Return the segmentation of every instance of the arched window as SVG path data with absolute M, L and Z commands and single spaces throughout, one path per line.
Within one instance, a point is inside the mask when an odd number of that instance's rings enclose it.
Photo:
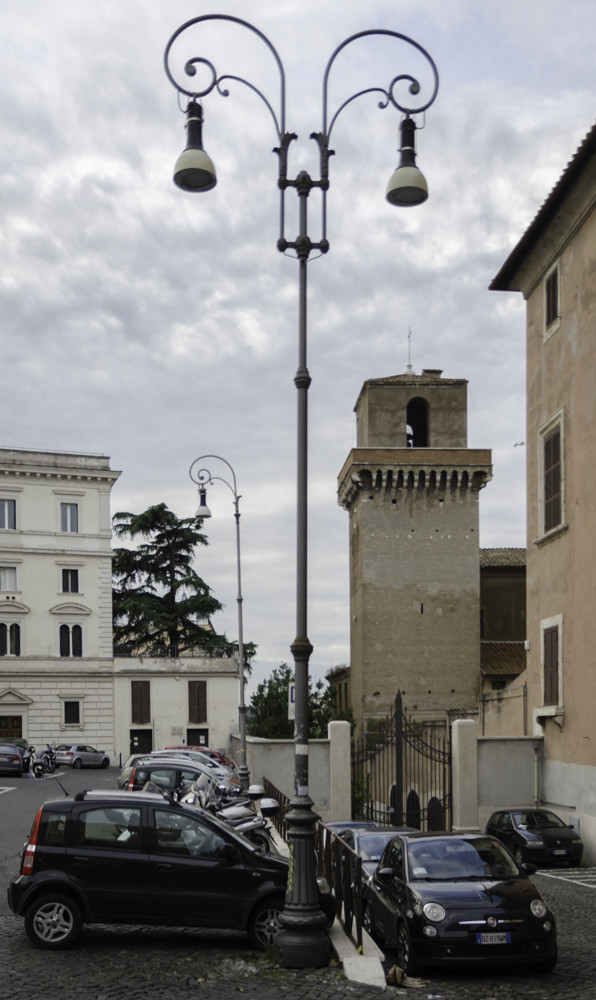
M 82 657 L 82 629 L 80 625 L 75 625 L 71 626 L 64 624 L 59 628 L 59 648 L 61 657 Z
M 408 402 L 406 419 L 407 429 L 407 441 L 408 447 L 421 448 L 428 447 L 428 404 L 422 397 L 415 397 Z
M 0 656 L 20 656 L 20 625 L 13 623 L 9 625 L 0 622 Z

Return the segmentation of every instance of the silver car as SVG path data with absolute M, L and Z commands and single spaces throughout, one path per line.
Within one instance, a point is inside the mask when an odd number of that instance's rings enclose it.
M 12 774 L 20 777 L 23 771 L 23 758 L 18 748 L 14 745 L 6 744 L 8 745 L 0 744 L 0 773 L 7 774 Z
M 56 763 L 59 765 L 67 765 L 78 769 L 84 767 L 96 767 L 107 768 L 110 763 L 110 757 L 102 750 L 98 750 L 89 745 L 81 744 L 62 744 L 55 747 L 56 755 Z

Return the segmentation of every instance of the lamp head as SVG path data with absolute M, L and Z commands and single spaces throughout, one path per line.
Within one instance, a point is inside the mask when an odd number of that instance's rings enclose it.
M 212 189 L 216 184 L 216 177 L 214 164 L 202 147 L 202 131 L 203 115 L 201 105 L 194 101 L 190 101 L 186 111 L 187 146 L 177 159 L 174 169 L 173 178 L 175 183 L 184 190 L 194 192 L 206 191 Z
M 400 162 L 390 179 L 386 191 L 386 199 L 390 204 L 401 206 L 417 205 L 423 203 L 428 197 L 428 188 L 424 176 L 415 163 L 415 123 L 408 115 L 403 120 L 400 127 L 401 136 L 400 157 Z
M 212 514 L 206 502 L 206 491 L 205 487 L 199 487 L 199 504 L 194 517 L 204 519 L 211 518 Z

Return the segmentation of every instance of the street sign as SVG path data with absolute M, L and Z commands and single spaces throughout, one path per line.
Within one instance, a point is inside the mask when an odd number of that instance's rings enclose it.
M 288 720 L 295 720 L 295 682 L 290 682 L 288 686 Z

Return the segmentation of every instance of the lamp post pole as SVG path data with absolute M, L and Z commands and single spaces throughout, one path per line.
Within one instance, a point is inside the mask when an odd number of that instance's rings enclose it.
M 199 488 L 200 502 L 196 517 L 211 518 L 211 512 L 206 504 L 206 487 L 216 481 L 224 483 L 232 492 L 234 499 L 234 516 L 236 524 L 237 603 L 238 633 L 239 731 L 240 742 L 238 772 L 241 783 L 244 788 L 249 788 L 250 771 L 247 764 L 246 723 L 243 623 L 243 603 L 241 579 L 240 516 L 239 504 L 240 496 L 237 491 L 236 478 L 234 469 L 226 459 L 216 455 L 204 455 L 194 461 L 189 470 L 189 477 Z M 208 459 L 216 459 L 224 463 L 230 471 L 232 478 L 232 483 L 219 476 L 213 476 L 208 469 L 200 467 L 200 463 Z
M 413 116 L 423 114 L 435 99 L 438 89 L 438 74 L 432 58 L 417 42 L 391 29 L 372 29 L 349 36 L 335 49 L 327 64 L 323 79 L 322 130 L 311 134 L 319 149 L 320 176 L 316 180 L 303 170 L 294 179 L 288 178 L 288 150 L 296 135 L 285 130 L 285 72 L 278 53 L 267 37 L 249 22 L 229 15 L 205 14 L 188 21 L 178 28 L 167 43 L 164 59 L 166 75 L 179 94 L 187 96 L 187 145 L 174 166 L 174 182 L 186 191 L 207 192 L 216 185 L 215 165 L 202 146 L 203 111 L 200 101 L 214 91 L 227 98 L 229 81 L 245 85 L 263 101 L 273 120 L 277 134 L 278 182 L 280 197 L 279 251 L 299 261 L 298 366 L 294 380 L 297 391 L 297 493 L 296 636 L 291 645 L 295 674 L 295 744 L 294 795 L 287 818 L 290 865 L 285 905 L 281 917 L 282 931 L 278 938 L 278 950 L 283 965 L 294 968 L 317 967 L 326 964 L 331 950 L 318 900 L 315 860 L 315 814 L 308 786 L 308 673 L 312 647 L 307 635 L 308 431 L 308 391 L 311 380 L 307 365 L 307 264 L 314 250 L 319 257 L 330 249 L 326 233 L 326 197 L 329 184 L 330 135 L 338 117 L 351 102 L 367 94 L 380 95 L 379 108 L 393 107 L 403 115 L 400 127 L 400 160 L 388 183 L 385 197 L 390 204 L 401 206 L 418 205 L 428 197 L 427 183 L 416 165 L 414 143 L 417 126 Z M 278 112 L 264 94 L 249 81 L 228 72 L 219 73 L 209 59 L 200 55 L 184 61 L 182 82 L 172 70 L 178 37 L 189 30 L 197 30 L 212 21 L 238 26 L 255 34 L 269 50 L 278 68 L 280 85 Z M 337 58 L 347 46 L 369 36 L 390 38 L 417 52 L 426 76 L 425 87 L 409 72 L 400 72 L 386 86 L 373 86 L 352 95 L 340 105 L 330 120 L 328 113 L 328 88 L 330 74 Z M 299 233 L 295 241 L 285 238 L 285 196 L 288 188 L 295 188 L 299 199 Z M 308 234 L 307 198 L 316 188 L 321 194 L 321 228 L 319 241 L 312 241 Z M 188 79 L 196 76 L 198 66 L 210 77 L 205 87 L 192 89 Z

